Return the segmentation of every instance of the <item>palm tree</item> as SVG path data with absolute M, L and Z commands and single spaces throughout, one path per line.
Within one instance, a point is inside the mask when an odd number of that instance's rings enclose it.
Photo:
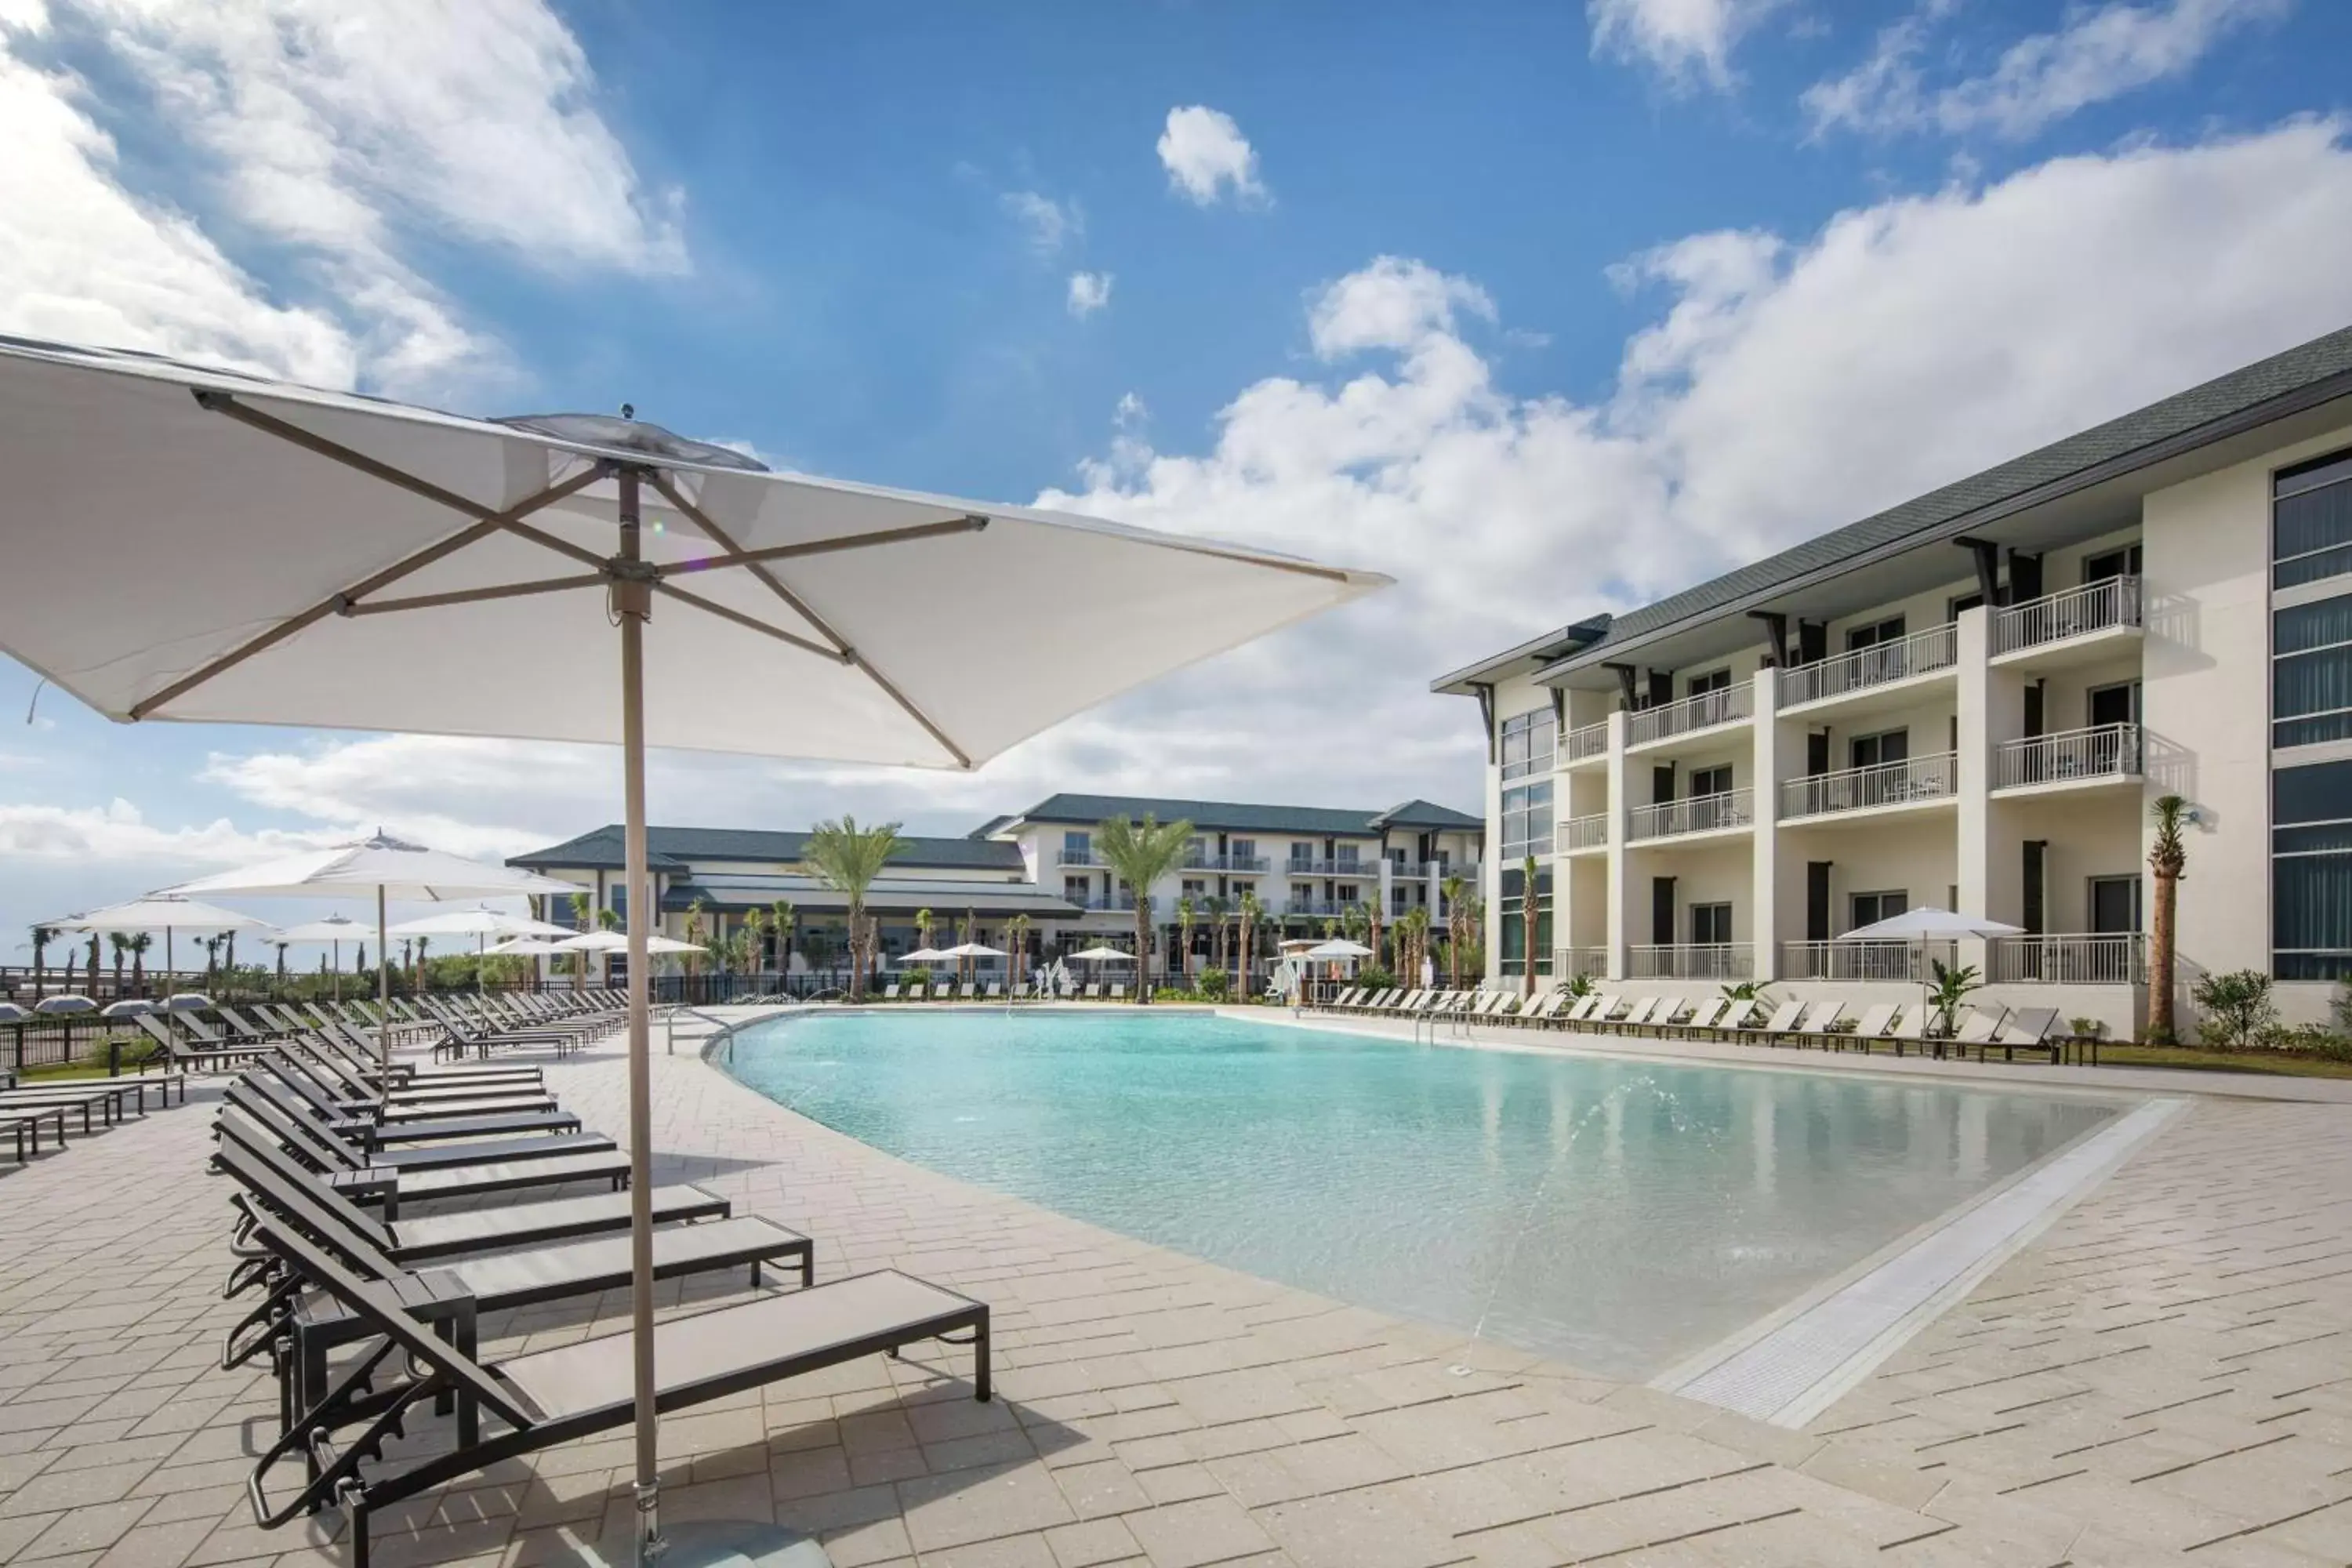
M 425 993 L 427 976 L 429 937 L 419 937 L 416 941 L 414 987 L 415 993 L 421 996 Z
M 88 937 L 86 993 L 93 995 L 97 993 L 100 964 L 100 942 L 98 934 L 94 932 Z
M 1446 919 L 1450 989 L 1459 990 L 1461 984 L 1460 963 L 1465 925 L 1465 913 L 1471 888 L 1466 879 L 1458 874 L 1448 874 L 1441 883 L 1441 894 Z
M 866 929 L 865 900 L 868 890 L 889 860 L 910 847 L 895 822 L 862 830 L 852 816 L 845 815 L 836 821 L 819 822 L 806 841 L 803 858 L 822 881 L 844 895 L 852 949 L 853 994 L 863 1000 L 872 933 Z
M 276 950 L 276 994 L 282 997 L 287 990 L 288 979 L 286 959 L 287 949 L 290 944 L 283 941 L 274 941 L 272 944 Z
M 1340 927 L 1348 940 L 1361 945 L 1369 945 L 1365 940 L 1369 932 L 1370 919 L 1366 904 L 1360 900 L 1343 906 Z
M 1178 951 L 1179 983 L 1189 973 L 1192 933 L 1198 910 L 1192 895 L 1186 893 L 1180 896 L 1175 906 L 1180 931 Z
M 1149 1000 L 1150 989 L 1151 912 L 1150 889 L 1176 868 L 1189 848 L 1192 827 L 1185 819 L 1162 825 L 1150 813 L 1138 823 L 1120 817 L 1097 824 L 1094 837 L 1095 852 L 1135 894 L 1139 1005 Z
M 705 900 L 698 895 L 689 904 L 684 939 L 698 951 L 687 959 L 688 982 L 698 979 L 702 960 L 706 929 L 704 920 Z M 700 999 L 700 992 L 698 986 L 693 993 L 695 1000 Z
M 1212 963 L 1221 971 L 1229 968 L 1227 949 L 1230 934 L 1227 925 L 1231 916 L 1231 903 L 1223 895 L 1212 895 L 1204 900 L 1203 909 L 1212 937 Z
M 1008 978 L 1013 987 L 1019 985 L 1027 970 L 1026 951 L 1028 937 L 1033 925 L 1032 918 L 1025 914 L 1016 914 L 1006 924 L 1004 934 L 1008 955 Z
M 917 911 L 913 922 L 918 934 L 918 947 L 927 949 L 931 946 L 931 933 L 937 920 L 933 912 L 929 907 L 922 907 Z
M 143 996 L 145 993 L 143 964 L 144 955 L 152 946 L 152 933 L 141 932 L 135 934 L 129 944 L 132 958 L 132 984 L 134 992 Z
M 2147 860 L 2154 879 L 2154 906 L 2151 922 L 2150 962 L 2149 1040 L 2154 1045 L 2176 1044 L 2175 994 L 2177 963 L 2177 909 L 2179 882 L 2185 876 L 2186 852 L 2183 833 L 2190 816 L 2189 803 L 2175 793 L 2159 796 L 2149 808 L 2156 833 Z
M 1239 924 L 1238 949 L 1236 956 L 1235 994 L 1245 998 L 1248 994 L 1249 969 L 1254 959 L 1256 928 L 1265 914 L 1264 905 L 1254 889 L 1245 889 L 1237 898 L 1237 910 Z
M 109 942 L 111 950 L 113 994 L 118 1000 L 125 994 L 123 982 L 124 971 L 129 947 L 128 932 L 116 931 L 109 933 Z
M 236 969 L 236 933 L 234 930 L 224 933 L 224 951 L 225 960 L 223 984 L 233 987 Z
M 34 960 L 33 989 L 35 1000 L 38 1001 L 43 992 L 46 948 L 61 934 L 58 928 L 37 925 L 31 928 L 31 944 Z
M 1521 918 L 1522 921 L 1523 997 L 1531 996 L 1534 992 L 1538 963 L 1537 951 L 1539 904 L 1538 885 L 1539 868 L 1538 859 L 1530 855 L 1525 858 L 1522 870 Z
M 777 956 L 777 968 L 780 977 L 788 973 L 792 941 L 797 921 L 796 909 L 790 901 L 779 900 L 771 905 L 771 923 L 775 935 Z

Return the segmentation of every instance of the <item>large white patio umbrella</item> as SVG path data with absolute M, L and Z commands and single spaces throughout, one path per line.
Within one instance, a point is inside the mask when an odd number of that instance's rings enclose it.
M 394 838 L 380 831 L 373 837 L 197 879 L 167 891 L 174 895 L 237 894 L 249 897 L 347 898 L 373 893 L 377 914 L 380 1088 L 388 1093 L 390 1083 L 391 1027 L 387 901 L 431 901 L 572 891 L 572 885 L 515 868 L 487 865 Z
M 1999 937 L 2023 934 L 2022 928 L 1980 917 L 1963 915 L 1931 906 L 1923 906 L 1842 934 L 1837 941 L 1905 941 L 1916 944 L 1915 972 L 1919 975 L 1922 1008 L 1927 1005 L 1927 944 L 1931 942 Z
M 557 936 L 572 934 L 572 929 L 482 906 L 418 918 L 387 928 L 385 935 L 410 938 L 473 935 L 477 938 L 478 957 L 486 956 L 490 936 L 515 937 L 529 935 Z M 478 969 L 478 990 L 482 988 L 481 977 Z
M 336 914 L 279 931 L 278 939 L 289 942 L 324 942 L 331 945 L 332 952 L 334 999 L 339 1003 L 341 976 L 340 952 L 341 944 L 347 940 L 357 943 L 364 939 L 367 928 L 343 915 Z
M 39 923 L 60 929 L 84 932 L 162 932 L 165 939 L 164 973 L 167 977 L 173 973 L 173 934 L 175 930 L 211 932 L 269 929 L 267 921 L 166 891 L 71 917 Z
M 633 912 L 649 908 L 643 757 L 649 745 L 968 770 L 1024 738 L 1128 689 L 1365 595 L 1389 580 L 1266 552 L 1070 516 L 766 471 L 757 461 L 621 415 L 473 419 L 132 354 L 0 340 L 0 455 L 11 514 L 40 524 L 13 531 L 0 588 L 0 647 L 110 718 L 304 725 L 622 743 L 625 877 Z M 639 1556 L 658 1552 L 649 1159 L 651 1134 L 645 921 L 632 921 L 628 980 Z M 562 668 L 561 696 L 521 704 L 483 668 Z M 1005 615 L 1007 605 L 1055 603 L 1054 616 Z

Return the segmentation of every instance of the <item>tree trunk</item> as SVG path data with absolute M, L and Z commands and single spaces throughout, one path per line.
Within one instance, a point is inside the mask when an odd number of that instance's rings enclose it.
M 2170 1045 L 2177 1043 L 2175 1007 L 2176 971 L 2176 928 L 2178 878 L 2161 873 L 2157 875 L 2151 935 L 2148 1040 L 2151 1044 Z
M 1138 892 L 1136 903 L 1137 931 L 1137 1005 L 1143 1005 L 1148 1001 L 1150 990 L 1150 920 L 1149 895 Z

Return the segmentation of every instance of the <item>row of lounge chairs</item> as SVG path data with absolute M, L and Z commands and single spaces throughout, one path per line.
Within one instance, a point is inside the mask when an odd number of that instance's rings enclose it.
M 153 1042 L 161 1055 L 148 1058 L 183 1071 L 214 1072 L 239 1070 L 289 1038 L 310 1034 L 326 1034 L 374 1053 L 378 1031 L 388 1026 L 396 1046 L 430 1041 L 436 1055 L 486 1055 L 501 1047 L 545 1045 L 561 1054 L 574 1049 L 622 1021 L 622 1004 L 602 991 L 579 993 L 461 994 L 374 1002 L 215 1005 L 208 1016 L 193 1011 L 140 1016 L 134 1022 Z
M 1057 989 L 1050 985 L 1035 986 L 1024 982 L 1012 984 L 1009 990 L 1005 983 L 892 983 L 875 994 L 882 1001 L 983 1002 L 1066 1000 L 1124 1001 L 1128 988 L 1124 983 L 1091 983 L 1082 986 L 1072 984 Z
M 626 1426 L 635 1415 L 628 1331 L 486 1360 L 479 1328 L 488 1314 L 551 1302 L 587 1302 L 630 1281 L 628 1156 L 559 1107 L 536 1065 L 441 1065 L 401 1058 L 385 1077 L 370 1045 L 313 1029 L 275 1042 L 228 1084 L 216 1121 L 215 1166 L 234 1180 L 231 1296 L 257 1298 L 223 1342 L 225 1367 L 267 1361 L 278 1383 L 278 1431 L 253 1468 L 247 1492 L 257 1522 L 270 1529 L 331 1506 L 346 1510 L 357 1568 L 369 1563 L 371 1515 L 447 1483 L 564 1441 Z M 751 1299 L 664 1321 L 656 1330 L 660 1408 L 669 1412 L 930 1339 L 973 1346 L 975 1397 L 991 1398 L 988 1306 L 893 1269 L 814 1284 L 813 1239 L 761 1217 L 734 1215 L 726 1198 L 684 1183 L 655 1190 L 654 1272 L 659 1279 L 746 1270 Z M 387 1447 L 429 1412 L 454 1416 L 453 1441 Z M 797 1289 L 765 1290 L 769 1268 L 784 1268 Z
M 86 1135 L 119 1122 L 131 1112 L 145 1113 L 152 1089 L 159 1108 L 171 1103 L 174 1090 L 184 1103 L 187 1079 L 184 1073 L 167 1073 L 153 1076 L 60 1080 L 0 1089 L 0 1137 L 13 1145 L 16 1163 L 23 1165 L 38 1154 L 45 1129 L 58 1150 L 65 1146 L 69 1131 Z
M 2021 1051 L 2046 1055 L 2053 1064 L 2063 1058 L 2063 1045 L 2051 1037 L 2059 1017 L 2055 1007 L 2010 1009 L 1997 1003 L 1969 1006 L 1948 1036 L 1936 1033 L 1940 1009 L 1917 1002 L 1874 1004 L 1849 1022 L 1843 1001 L 1784 1001 L 1769 1008 L 1756 1000 L 1633 997 L 1594 991 L 1579 997 L 1559 988 L 1530 999 L 1500 991 L 1414 991 L 1360 989 L 1339 993 L 1323 1009 L 1391 1016 L 1452 1016 L 1470 1021 L 1669 1037 L 1730 1040 L 1738 1043 L 1868 1050 L 1886 1045 L 1898 1056 L 1912 1048 L 1938 1057 L 1974 1050 L 1979 1060 L 1995 1049 L 2012 1061 Z

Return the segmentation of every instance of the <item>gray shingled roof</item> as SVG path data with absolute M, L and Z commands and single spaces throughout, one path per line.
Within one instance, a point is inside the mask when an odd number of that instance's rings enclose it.
M 1761 601 L 1807 577 L 1965 532 L 2001 510 L 2046 498 L 2042 492 L 2099 481 L 2341 395 L 2352 395 L 2352 329 L 2348 327 L 2270 357 L 1645 606 L 1616 616 L 1602 637 L 1549 667 L 1563 669 L 1597 663 L 1624 645 Z M 1482 665 L 1439 679 L 1440 688 L 1486 667 Z
M 879 879 L 866 890 L 867 908 L 879 913 L 908 913 L 929 907 L 943 916 L 960 915 L 967 910 L 992 919 L 1026 913 L 1034 919 L 1076 919 L 1083 911 L 1056 893 L 1027 882 L 928 879 L 898 877 Z M 707 909 L 728 913 L 788 900 L 801 913 L 841 912 L 846 909 L 845 896 L 814 878 L 791 875 L 713 875 L 673 883 L 663 894 L 662 910 L 673 913 L 687 913 L 698 899 Z
M 1391 813 L 1327 808 L 1080 794 L 1055 794 L 1010 820 L 1091 825 L 1120 816 L 1132 820 L 1150 815 L 1160 821 L 1188 820 L 1197 828 L 1244 832 L 1375 835 Z M 1414 807 L 1443 816 L 1444 820 L 1398 819 L 1396 826 L 1482 827 L 1482 819 L 1415 800 L 1393 809 L 1400 812 Z
M 803 832 L 648 826 L 649 865 L 659 870 L 680 870 L 689 861 L 792 862 L 800 858 L 810 835 Z M 891 859 L 892 867 L 981 868 L 1022 874 L 1026 868 L 1016 846 L 966 837 L 911 837 L 910 849 Z M 509 858 L 508 865 L 535 868 L 622 868 L 624 865 L 624 827 L 612 824 L 556 846 Z

